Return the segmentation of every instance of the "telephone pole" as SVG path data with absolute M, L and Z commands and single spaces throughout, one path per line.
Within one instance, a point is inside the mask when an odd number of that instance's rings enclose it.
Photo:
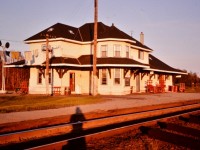
M 46 89 L 46 94 L 49 95 L 49 35 L 50 34 L 46 33 L 46 71 L 45 75 Z
M 98 26 L 97 28 L 98 24 L 98 0 L 94 0 L 94 44 L 93 59 L 93 96 L 96 96 L 98 94 L 97 89 L 98 89 L 97 76 L 97 69 L 96 64 L 97 60 L 96 56 L 97 46 L 97 32 Z
M 53 36 L 50 35 L 50 31 L 51 32 L 55 29 L 51 28 L 49 29 L 48 30 L 46 34 L 45 33 L 46 43 L 46 69 L 45 76 L 46 90 L 46 94 L 49 95 L 49 50 L 50 52 L 49 45 L 49 38 Z

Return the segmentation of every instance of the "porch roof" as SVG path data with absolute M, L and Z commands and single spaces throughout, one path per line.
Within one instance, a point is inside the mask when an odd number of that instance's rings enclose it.
M 179 69 L 176 69 L 168 65 L 157 58 L 151 54 L 149 54 L 149 63 L 150 67 L 149 69 L 145 69 L 145 70 L 149 70 L 159 72 L 169 73 L 178 74 L 187 74 L 187 72 L 185 72 Z
M 54 57 L 50 59 L 50 62 L 51 66 L 64 66 L 81 67 L 92 67 L 93 63 L 93 55 L 83 55 L 78 58 L 74 58 L 60 57 Z M 139 62 L 132 59 L 126 58 L 106 57 L 104 58 L 97 58 L 97 67 L 140 67 L 145 68 L 149 66 L 148 64 L 144 64 Z M 42 63 L 45 64 L 46 62 Z
M 136 65 L 146 67 L 148 66 L 148 64 L 144 64 L 129 58 L 117 57 L 100 57 L 102 58 L 97 58 L 97 65 L 122 65 L 127 66 L 125 65 L 129 66 L 133 65 L 134 66 Z M 81 64 L 85 65 L 92 64 L 93 62 L 93 55 L 82 55 L 82 56 L 78 58 L 81 63 Z

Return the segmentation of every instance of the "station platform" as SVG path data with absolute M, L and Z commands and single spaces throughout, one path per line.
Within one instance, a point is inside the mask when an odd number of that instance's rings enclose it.
M 31 120 L 60 116 L 65 115 L 70 115 L 75 113 L 78 106 L 83 114 L 88 113 L 97 112 L 99 113 L 112 110 L 137 107 L 150 106 L 162 104 L 166 104 L 171 103 L 192 100 L 200 100 L 200 93 L 178 93 L 168 92 L 170 93 L 149 94 L 135 94 L 119 96 L 101 96 L 104 98 L 109 100 L 101 103 L 100 103 L 85 105 L 77 105 L 77 106 L 60 108 L 56 109 L 40 110 L 21 112 L 1 113 L 0 114 L 0 124 L 24 121 Z

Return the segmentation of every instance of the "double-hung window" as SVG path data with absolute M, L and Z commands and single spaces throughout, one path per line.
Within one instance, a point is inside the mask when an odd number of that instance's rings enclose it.
M 117 84 L 115 85 L 120 84 L 120 69 L 118 68 L 114 70 L 114 84 Z
M 107 57 L 107 45 L 101 45 L 101 57 Z
M 42 84 L 42 79 L 43 79 L 42 75 L 43 75 L 42 71 L 38 69 L 38 75 L 37 82 L 38 84 Z M 50 72 L 49 74 L 49 83 L 53 82 L 52 81 L 52 77 Z
M 114 57 L 120 57 L 121 45 L 115 44 L 114 47 Z
M 102 78 L 101 80 L 102 82 L 101 81 L 102 85 L 106 85 L 107 83 L 107 74 L 106 69 L 102 69 Z
M 42 73 L 39 69 L 38 72 L 38 79 L 37 83 L 40 84 L 42 84 Z
M 51 73 L 49 73 L 49 83 L 51 83 L 52 79 Z
M 125 86 L 130 86 L 130 73 L 127 73 L 125 76 Z
M 126 46 L 126 58 L 129 58 L 129 46 Z
M 144 51 L 138 50 L 138 58 L 144 60 Z

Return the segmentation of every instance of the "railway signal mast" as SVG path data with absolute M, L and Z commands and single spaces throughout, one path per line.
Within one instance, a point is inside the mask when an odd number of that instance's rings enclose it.
M 10 44 L 7 42 L 4 47 L 1 42 L 0 40 L 0 47 L 2 47 L 2 54 L 1 58 L 2 66 L 2 88 L 0 92 L 1 93 L 6 93 L 5 86 L 5 72 L 4 67 L 6 60 L 5 49 L 8 48 L 9 48 Z

